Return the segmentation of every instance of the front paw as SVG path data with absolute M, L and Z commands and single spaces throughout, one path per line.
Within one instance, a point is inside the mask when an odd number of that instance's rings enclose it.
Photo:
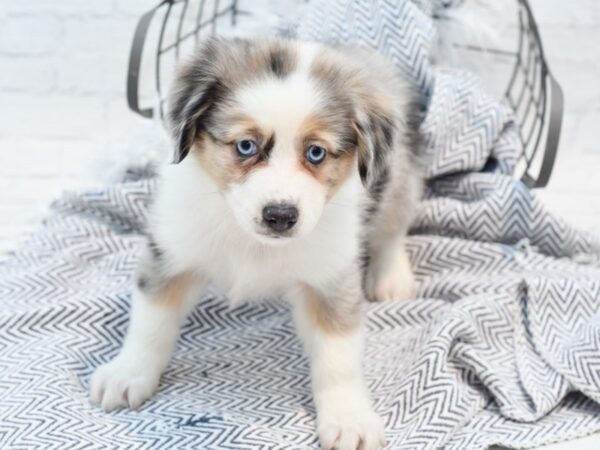
M 136 409 L 155 392 L 159 384 L 160 372 L 152 369 L 144 361 L 140 361 L 135 358 L 128 358 L 121 355 L 110 362 L 99 367 L 92 376 L 90 384 L 90 400 L 92 404 L 98 405 L 107 412 L 120 407 L 128 407 L 132 409 Z
M 343 412 L 324 412 L 318 416 L 318 434 L 322 450 L 376 450 L 385 446 L 384 426 L 381 420 L 373 410 L 367 408 L 366 410 Z

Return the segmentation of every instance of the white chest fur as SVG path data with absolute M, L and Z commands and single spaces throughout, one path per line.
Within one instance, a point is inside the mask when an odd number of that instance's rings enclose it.
M 278 244 L 264 244 L 241 229 L 224 199 L 212 181 L 194 166 L 194 161 L 189 159 L 176 166 L 167 167 L 163 172 L 162 183 L 153 210 L 151 230 L 159 244 L 171 250 L 176 271 L 197 270 L 208 276 L 218 289 L 234 301 L 272 297 L 296 282 L 303 281 L 315 286 L 324 286 L 356 261 L 359 255 L 360 209 L 362 187 L 357 177 L 349 180 L 328 203 L 315 229 L 307 236 Z

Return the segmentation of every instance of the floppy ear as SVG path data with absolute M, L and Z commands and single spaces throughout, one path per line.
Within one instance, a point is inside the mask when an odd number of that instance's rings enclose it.
M 210 111 L 211 107 L 215 104 L 218 94 L 219 86 L 218 81 L 205 81 L 197 83 L 180 93 L 171 94 L 174 101 L 169 110 L 168 119 L 175 145 L 175 149 L 173 162 L 178 163 L 186 157 L 201 129 L 204 120 Z
M 358 138 L 358 169 L 363 184 L 369 191 L 374 192 L 380 190 L 387 181 L 389 174 L 388 164 L 389 156 L 393 149 L 396 133 L 395 119 L 385 111 L 374 108 L 359 108 L 356 114 L 356 119 L 354 124 Z
M 388 181 L 391 156 L 398 146 L 404 147 L 408 152 L 408 156 L 415 168 L 422 170 L 424 162 L 422 153 L 423 139 L 420 129 L 427 103 L 426 97 L 417 90 L 413 89 L 404 93 L 401 105 L 391 105 L 389 101 L 378 102 L 375 96 L 368 98 L 364 96 L 355 109 L 355 127 L 358 138 L 358 169 L 364 186 L 371 192 L 375 194 L 379 193 Z
M 210 39 L 202 45 L 191 60 L 181 66 L 177 73 L 173 86 L 168 99 L 168 107 L 167 120 L 175 145 L 174 163 L 178 163 L 186 157 L 203 126 L 213 106 L 222 98 L 224 90 L 219 69 L 219 57 L 227 44 L 225 40 L 215 39 Z

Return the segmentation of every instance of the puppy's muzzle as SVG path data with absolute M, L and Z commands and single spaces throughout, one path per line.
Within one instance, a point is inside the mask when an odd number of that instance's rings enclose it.
M 287 204 L 270 204 L 263 207 L 262 215 L 264 224 L 277 233 L 281 233 L 294 227 L 298 220 L 298 215 L 299 215 L 297 207 Z

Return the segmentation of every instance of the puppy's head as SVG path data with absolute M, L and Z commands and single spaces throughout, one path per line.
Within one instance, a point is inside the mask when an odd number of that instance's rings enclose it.
M 317 45 L 274 39 L 252 41 L 213 39 L 205 43 L 192 59 L 182 66 L 170 97 L 168 118 L 176 145 L 175 163 L 191 154 L 221 190 L 240 226 L 263 242 L 279 242 L 308 234 L 316 226 L 327 202 L 346 181 L 357 171 L 368 189 L 376 189 L 386 175 L 386 155 L 393 145 L 395 126 L 393 102 L 376 88 L 363 70 L 336 51 Z

